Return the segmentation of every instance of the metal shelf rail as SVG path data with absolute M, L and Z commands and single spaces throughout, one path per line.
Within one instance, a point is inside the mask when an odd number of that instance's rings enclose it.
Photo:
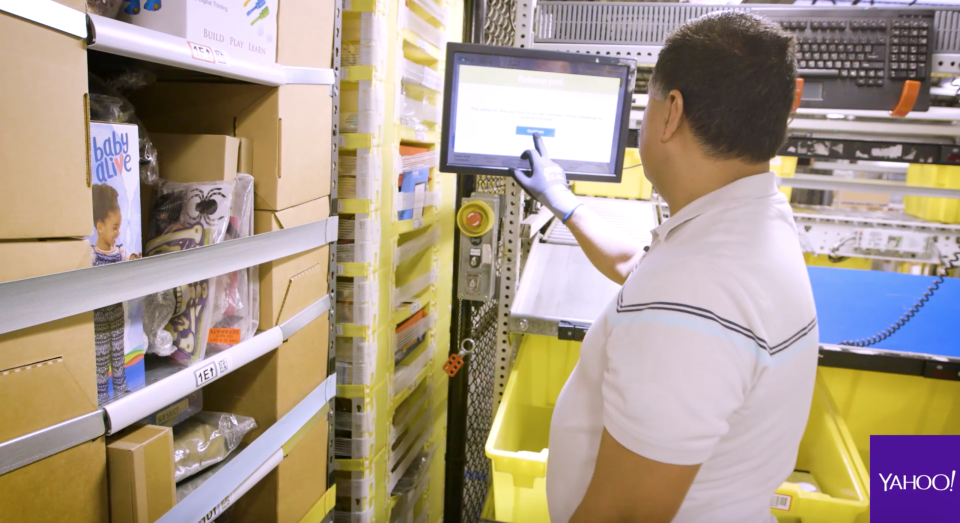
M 0 323 L 0 334 L 44 323 L 167 289 L 293 255 L 337 240 L 337 217 L 332 217 L 315 223 L 185 251 L 103 266 L 0 284 L 0 308 L 8 312 Z M 327 295 L 283 324 L 261 333 L 247 341 L 212 356 L 202 363 L 182 370 L 165 379 L 122 397 L 93 412 L 5 442 L 0 443 L 0 474 L 6 473 L 90 440 L 119 431 L 151 413 L 276 348 L 292 335 L 330 309 L 330 296 Z

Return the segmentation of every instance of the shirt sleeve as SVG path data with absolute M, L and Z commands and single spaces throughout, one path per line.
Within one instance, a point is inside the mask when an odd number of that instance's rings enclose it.
M 606 344 L 607 362 L 603 383 L 604 427 L 617 441 L 632 452 L 653 460 L 676 465 L 695 465 L 707 461 L 719 441 L 729 430 L 729 418 L 743 405 L 752 383 L 758 355 L 756 344 L 739 329 L 737 296 L 743 293 L 730 275 L 712 265 L 701 263 L 681 263 L 657 281 L 627 283 L 639 291 L 632 293 L 625 289 L 609 321 Z

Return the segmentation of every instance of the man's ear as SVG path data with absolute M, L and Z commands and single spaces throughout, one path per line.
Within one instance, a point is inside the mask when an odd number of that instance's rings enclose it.
M 668 94 L 665 101 L 666 108 L 665 121 L 663 132 L 661 136 L 661 142 L 666 142 L 673 138 L 680 126 L 683 116 L 683 98 L 681 93 L 677 90 L 671 90 Z

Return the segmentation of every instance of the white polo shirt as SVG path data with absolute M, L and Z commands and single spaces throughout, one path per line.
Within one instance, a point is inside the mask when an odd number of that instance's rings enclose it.
M 547 485 L 548 504 L 552 523 L 567 523 L 581 502 L 593 475 L 603 428 L 633 453 L 660 462 L 681 465 L 703 464 L 674 521 L 678 523 L 769 523 L 771 495 L 793 470 L 810 407 L 818 356 L 818 333 L 814 301 L 790 206 L 776 187 L 773 172 L 741 179 L 689 204 L 654 230 L 652 245 L 618 295 L 587 332 L 576 367 L 558 398 L 551 424 Z

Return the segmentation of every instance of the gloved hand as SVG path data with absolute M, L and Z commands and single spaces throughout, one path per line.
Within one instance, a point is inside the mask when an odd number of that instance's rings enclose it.
M 543 205 L 547 207 L 556 217 L 565 222 L 582 203 L 567 187 L 567 180 L 564 170 L 549 158 L 541 137 L 539 133 L 534 133 L 533 138 L 535 150 L 527 150 L 521 155 L 521 159 L 530 161 L 530 173 L 528 174 L 518 169 L 511 169 L 513 177 L 524 190 Z

